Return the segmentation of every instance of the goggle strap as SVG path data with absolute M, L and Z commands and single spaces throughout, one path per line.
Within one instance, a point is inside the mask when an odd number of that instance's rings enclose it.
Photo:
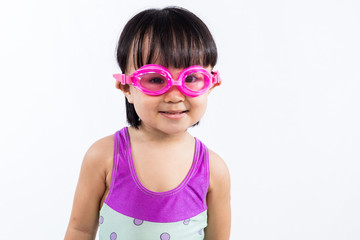
M 212 72 L 213 76 L 213 84 L 215 85 L 219 85 L 221 84 L 221 80 L 220 75 L 218 71 L 214 71 Z
M 131 77 L 129 76 L 124 75 L 126 74 L 113 74 L 113 77 L 123 85 L 130 84 L 132 83 Z

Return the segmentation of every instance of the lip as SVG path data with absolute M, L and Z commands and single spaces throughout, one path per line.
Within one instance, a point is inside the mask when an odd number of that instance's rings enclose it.
M 160 114 L 165 117 L 169 119 L 180 119 L 182 118 L 187 114 L 188 110 L 184 110 L 186 111 L 160 111 Z

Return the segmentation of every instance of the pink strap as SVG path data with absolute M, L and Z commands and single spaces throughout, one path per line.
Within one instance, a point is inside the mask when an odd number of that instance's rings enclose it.
M 221 80 L 220 75 L 218 71 L 214 71 L 212 72 L 213 76 L 213 80 L 214 78 L 213 83 L 215 85 L 219 85 L 221 84 Z
M 125 75 L 126 74 L 113 74 L 113 77 L 123 85 L 132 83 L 131 79 L 130 77 Z

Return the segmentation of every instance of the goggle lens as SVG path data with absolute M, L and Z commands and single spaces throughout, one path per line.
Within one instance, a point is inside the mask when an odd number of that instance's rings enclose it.
M 168 85 L 166 76 L 164 76 L 158 73 L 145 73 L 147 74 L 143 74 L 138 78 L 139 80 L 139 84 L 144 88 L 150 91 L 159 91 L 163 89 Z
M 184 83 L 185 87 L 190 90 L 196 92 L 196 91 L 200 91 L 206 88 L 209 82 L 208 80 L 207 82 L 207 76 L 200 72 L 196 72 L 185 76 Z

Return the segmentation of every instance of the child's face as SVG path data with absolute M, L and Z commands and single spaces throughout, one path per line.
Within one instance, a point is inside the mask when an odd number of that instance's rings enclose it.
M 117 85 L 124 93 L 130 103 L 134 104 L 135 109 L 141 120 L 141 128 L 145 127 L 168 134 L 176 134 L 185 132 L 188 128 L 198 122 L 204 114 L 206 110 L 208 95 L 210 91 L 197 97 L 189 97 L 180 92 L 176 86 L 172 86 L 168 91 L 161 95 L 157 96 L 151 96 L 142 92 L 131 85 L 122 86 Z M 169 66 L 169 70 L 174 80 L 177 79 L 179 74 L 184 69 L 177 69 Z M 135 71 L 134 67 L 130 67 L 128 74 L 131 74 Z M 212 67 L 205 68 L 210 72 Z

